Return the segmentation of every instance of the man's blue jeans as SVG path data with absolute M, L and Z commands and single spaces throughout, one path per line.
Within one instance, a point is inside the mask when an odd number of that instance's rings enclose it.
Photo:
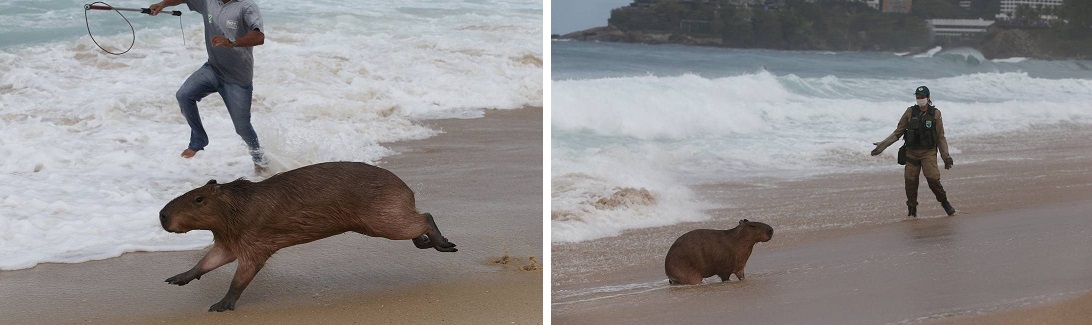
M 191 135 L 188 148 L 195 151 L 203 150 L 209 142 L 208 136 L 202 124 L 196 103 L 213 92 L 220 93 L 231 118 L 236 132 L 246 144 L 255 163 L 265 164 L 256 134 L 250 121 L 253 86 L 236 84 L 224 82 L 218 77 L 209 63 L 206 63 L 187 79 L 177 92 L 176 97 L 179 103 L 182 114 L 186 119 L 191 129 Z

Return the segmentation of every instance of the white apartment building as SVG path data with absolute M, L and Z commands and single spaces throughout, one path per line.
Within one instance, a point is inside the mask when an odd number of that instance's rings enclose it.
M 864 0 L 865 3 L 870 7 L 874 9 L 879 10 L 881 9 L 881 0 Z
M 985 33 L 989 27 L 995 22 L 991 20 L 973 19 L 928 19 L 927 22 L 933 37 L 954 38 L 960 38 L 972 36 L 981 33 Z
M 1032 7 L 1041 7 L 1039 6 L 1050 7 L 1059 6 L 1063 4 L 1065 0 L 1001 0 L 1000 8 L 1000 12 L 996 17 L 1000 19 L 1010 19 L 1014 18 L 1016 9 L 1022 5 L 1028 5 Z M 1075 0 L 1078 1 L 1089 1 L 1087 0 Z
M 870 7 L 874 9 L 879 10 L 881 9 L 881 0 L 846 0 L 846 2 L 856 2 L 863 3 Z

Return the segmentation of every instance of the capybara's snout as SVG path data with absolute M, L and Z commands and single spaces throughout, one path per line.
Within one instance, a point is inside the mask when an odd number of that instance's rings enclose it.
M 773 228 L 767 224 L 759 222 L 752 222 L 746 219 L 740 220 L 740 225 L 745 233 L 749 234 L 751 240 L 759 242 L 766 242 L 772 239 L 773 233 Z
M 764 223 L 754 223 L 756 224 L 764 231 L 762 234 L 764 238 L 760 238 L 759 242 L 767 242 L 771 240 L 773 235 L 773 228 L 770 226 Z
M 159 213 L 159 218 L 160 222 L 163 229 L 169 232 L 174 233 L 184 233 L 187 231 L 179 230 L 176 226 L 172 224 L 173 218 L 169 214 L 165 212 L 167 210 L 165 209 Z
M 170 226 L 171 218 L 165 213 L 161 211 L 159 215 L 160 222 L 163 229 L 169 232 L 175 233 L 179 233 L 179 231 L 173 230 L 172 230 Z

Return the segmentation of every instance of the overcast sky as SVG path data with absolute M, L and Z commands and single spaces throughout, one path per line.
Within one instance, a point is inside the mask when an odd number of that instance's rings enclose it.
M 553 0 L 551 3 L 551 34 L 563 34 L 586 29 L 593 27 L 606 26 L 610 14 L 610 10 L 615 8 L 627 6 L 632 0 Z

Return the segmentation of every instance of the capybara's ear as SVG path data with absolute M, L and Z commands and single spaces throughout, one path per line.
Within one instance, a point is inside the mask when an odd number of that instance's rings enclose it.
M 749 221 L 747 219 L 743 219 L 741 220 L 740 220 L 739 224 L 741 225 Z
M 215 179 L 211 179 L 205 184 L 208 185 L 213 184 L 217 184 L 217 181 Z

